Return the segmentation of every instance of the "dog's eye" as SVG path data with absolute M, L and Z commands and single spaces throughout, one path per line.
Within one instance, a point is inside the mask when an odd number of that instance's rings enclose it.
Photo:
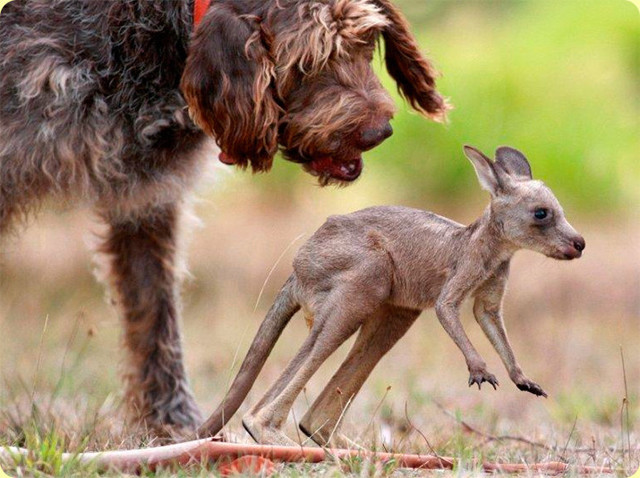
M 548 215 L 548 210 L 545 208 L 539 208 L 534 211 L 534 216 L 537 220 L 541 220 L 545 219 Z

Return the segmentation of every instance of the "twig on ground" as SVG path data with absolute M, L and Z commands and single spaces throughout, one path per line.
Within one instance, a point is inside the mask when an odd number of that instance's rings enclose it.
M 457 422 L 461 425 L 464 431 L 475 434 L 484 438 L 487 442 L 492 441 L 514 441 L 551 451 L 558 452 L 559 447 L 555 445 L 549 445 L 540 442 L 536 442 L 521 436 L 507 435 L 493 435 L 482 431 L 477 428 L 472 426 L 467 422 L 463 420 L 459 420 L 455 415 L 448 410 L 441 404 L 434 399 L 433 402 L 443 413 Z M 587 453 L 592 454 L 596 451 L 596 448 L 574 448 L 564 447 L 563 452 L 564 454 L 568 451 L 578 453 Z M 608 451 L 615 451 L 615 449 L 609 446 Z
M 302 439 L 299 428 L 299 422 L 298 422 L 296 417 L 294 408 L 292 406 L 291 412 L 294 423 L 295 430 L 297 434 L 298 442 L 299 446 L 303 446 L 305 442 L 306 441 Z
M 578 419 L 578 415 L 576 415 L 573 425 L 564 448 L 562 452 L 559 457 L 562 461 L 566 462 L 565 454 L 566 454 L 571 438 L 572 437 L 576 427 Z
M 282 252 L 273 265 L 269 271 L 264 281 L 257 298 L 255 303 L 253 312 L 255 313 L 257 309 L 267 284 L 273 273 L 278 265 L 282 259 L 294 244 L 299 240 L 306 235 L 306 233 L 302 233 L 292 240 Z
M 340 396 L 341 404 L 341 408 L 342 410 L 338 419 L 331 432 L 329 436 L 328 442 L 331 443 L 331 441 L 338 427 L 344 416 L 344 415 L 352 400 L 353 396 L 349 397 L 347 401 L 346 406 L 342 403 L 342 392 L 338 387 L 337 391 L 339 398 Z
M 621 344 L 620 349 L 623 377 L 624 389 L 625 393 L 622 401 L 621 416 L 621 437 L 622 451 L 623 463 L 624 461 L 624 414 L 626 409 L 626 421 L 627 443 L 629 462 L 631 462 L 632 458 L 631 452 L 630 429 L 629 406 L 629 398 L 627 382 L 626 370 L 622 345 Z
M 44 338 L 48 327 L 49 315 L 46 315 L 44 325 L 41 334 L 38 349 L 38 353 L 36 361 L 36 366 L 34 376 L 34 380 L 32 390 L 31 398 L 31 402 L 34 403 L 35 401 L 35 396 L 37 388 L 42 356 Z
M 475 434 L 484 438 L 488 441 L 517 441 L 528 445 L 545 449 L 551 451 L 555 451 L 557 447 L 538 442 L 535 442 L 524 437 L 519 436 L 505 435 L 496 436 L 482 431 L 472 426 L 463 420 L 459 420 L 455 415 L 448 410 L 441 404 L 433 399 L 433 403 L 446 415 L 458 422 L 466 432 Z
M 357 441 L 360 441 L 365 434 L 373 424 L 376 416 L 381 407 L 389 393 L 392 386 L 388 385 L 382 397 L 376 406 L 372 414 L 370 421 L 360 434 Z
M 407 402 L 405 402 L 404 413 L 405 411 L 405 418 L 411 429 L 415 430 L 423 439 L 427 445 L 429 449 L 438 459 L 442 460 L 441 467 L 445 468 L 442 464 L 453 467 L 453 462 L 447 459 L 443 458 L 434 450 L 429 441 L 422 431 L 415 426 L 412 422 L 409 417 L 408 411 Z
M 63 453 L 61 457 L 62 462 L 91 463 L 101 469 L 113 469 L 130 472 L 140 472 L 145 469 L 153 470 L 174 465 L 183 467 L 193 464 L 202 464 L 223 459 L 229 460 L 244 456 L 260 457 L 275 461 L 288 462 L 320 463 L 330 456 L 340 459 L 354 458 L 358 457 L 385 462 L 393 461 L 401 468 L 442 469 L 452 469 L 455 465 L 455 458 L 424 455 L 367 452 L 355 450 L 234 444 L 214 441 L 209 438 L 153 448 L 113 451 L 78 453 Z M 574 466 L 559 462 L 535 463 L 495 463 L 483 462 L 482 467 L 485 472 L 523 473 L 529 471 L 555 474 L 571 471 L 579 474 L 600 473 L 611 473 L 615 471 L 607 467 L 587 466 Z M 0 460 L 18 460 L 32 455 L 31 451 L 24 448 L 9 447 L 0 449 Z

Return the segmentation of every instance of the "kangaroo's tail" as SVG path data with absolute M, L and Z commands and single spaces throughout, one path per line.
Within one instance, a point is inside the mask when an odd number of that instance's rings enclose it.
M 203 437 L 216 435 L 235 413 L 245 399 L 282 332 L 292 317 L 301 308 L 294 295 L 296 284 L 295 275 L 291 275 L 280 291 L 276 299 L 259 328 L 239 371 L 222 402 L 206 421 L 197 431 L 198 436 Z

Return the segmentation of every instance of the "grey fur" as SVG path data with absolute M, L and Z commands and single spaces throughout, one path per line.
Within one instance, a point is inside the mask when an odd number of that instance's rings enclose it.
M 294 445 L 280 430 L 296 397 L 319 366 L 350 336 L 361 330 L 348 357 L 300 422 L 300 429 L 320 445 L 349 446 L 349 440 L 338 433 L 340 419 L 378 361 L 408 330 L 423 309 L 434 307 L 439 321 L 462 352 L 470 373 L 469 385 L 487 383 L 495 387 L 499 384 L 467 337 L 459 319 L 459 309 L 465 297 L 474 296 L 474 314 L 480 326 L 498 353 L 517 387 L 536 395 L 547 396 L 543 389 L 524 375 L 509 343 L 502 317 L 502 302 L 512 256 L 519 248 L 531 249 L 557 259 L 573 259 L 581 256 L 586 243 L 567 221 L 555 196 L 543 183 L 525 176 L 530 167 L 524 155 L 516 150 L 500 148 L 494 163 L 477 149 L 466 146 L 465 153 L 476 168 L 480 184 L 492 194 L 491 203 L 478 220 L 467 227 L 426 211 L 394 206 L 374 207 L 342 216 L 332 216 L 301 248 L 294 260 L 294 271 L 260 330 L 225 401 L 200 430 L 201 435 L 217 433 L 223 424 L 222 415 L 227 421 L 241 404 L 273 345 L 264 341 L 276 340 L 295 307 L 301 308 L 311 326 L 309 336 L 277 381 L 243 419 L 243 424 L 256 441 L 267 444 Z M 546 210 L 544 219 L 534 216 L 538 210 Z M 505 152 L 509 153 L 508 163 L 499 163 Z M 273 317 L 273 310 L 286 310 L 280 317 Z M 280 326 L 275 332 L 266 322 Z
M 189 1 L 141 1 L 15 0 L 5 6 L 0 17 L 0 205 L 0 234 L 11 232 L 47 197 L 53 197 L 58 204 L 83 202 L 91 206 L 109 227 L 100 250 L 105 253 L 114 300 L 120 308 L 126 333 L 123 340 L 127 346 L 126 396 L 131 418 L 144 423 L 144 430 L 162 434 L 194 429 L 201 417 L 191 393 L 183 366 L 179 325 L 179 225 L 185 197 L 203 166 L 206 136 L 192 121 L 178 87 L 192 30 L 191 6 Z
M 105 210 L 143 211 L 150 205 L 174 202 L 190 187 L 200 164 L 196 152 L 206 137 L 191 121 L 183 99 L 177 87 L 186 56 L 191 27 L 191 15 L 188 2 L 151 2 L 123 1 L 113 2 L 54 0 L 15 0 L 4 8 L 0 20 L 0 60 L 2 67 L 0 84 L 0 228 L 10 227 L 13 214 L 26 212 L 46 196 L 54 195 L 64 200 L 84 200 L 98 204 Z M 164 41 L 153 41 L 162 34 Z

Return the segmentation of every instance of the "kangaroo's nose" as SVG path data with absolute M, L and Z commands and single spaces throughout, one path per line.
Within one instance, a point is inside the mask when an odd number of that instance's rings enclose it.
M 388 121 L 382 128 L 372 128 L 370 127 L 365 129 L 360 133 L 360 137 L 358 141 L 358 146 L 364 151 L 370 150 L 381 143 L 393 134 L 393 129 Z
M 585 239 L 580 236 L 573 240 L 573 246 L 577 251 L 581 252 L 585 249 L 586 245 Z

